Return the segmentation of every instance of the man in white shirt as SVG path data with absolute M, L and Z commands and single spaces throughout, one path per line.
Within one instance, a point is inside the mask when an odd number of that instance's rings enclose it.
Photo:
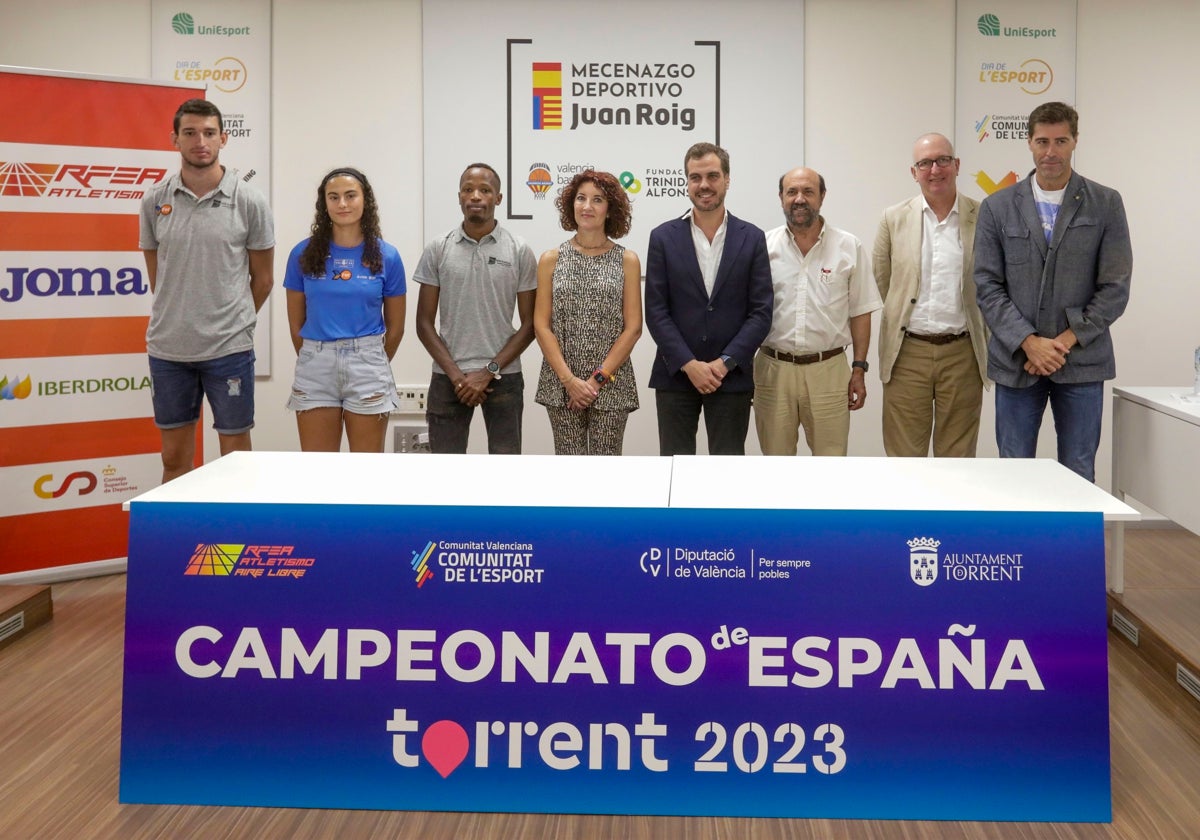
M 977 201 L 957 193 L 956 184 L 960 163 L 948 138 L 935 132 L 916 139 L 910 171 L 922 194 L 885 210 L 875 242 L 873 258 L 875 278 L 884 302 L 880 331 L 879 372 L 883 387 L 882 425 L 884 449 L 889 456 L 925 457 L 932 446 L 935 457 L 975 457 L 983 390 L 986 385 L 987 335 L 977 303 L 973 272 L 973 246 L 978 207 Z
M 774 294 L 774 310 L 771 328 L 755 360 L 755 420 L 761 451 L 767 455 L 796 455 L 799 427 L 803 427 L 808 445 L 813 455 L 846 455 L 850 412 L 862 408 L 866 398 L 865 377 L 871 327 L 871 314 L 882 306 L 865 250 L 856 237 L 826 224 L 819 212 L 826 193 L 825 179 L 813 170 L 799 167 L 780 178 L 779 193 L 786 224 L 766 233 Z M 848 362 L 844 348 L 852 346 L 852 361 Z

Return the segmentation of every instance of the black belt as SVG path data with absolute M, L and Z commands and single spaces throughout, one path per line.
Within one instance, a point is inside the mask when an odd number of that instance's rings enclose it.
M 969 332 L 965 331 L 958 333 L 937 334 L 931 335 L 913 333 L 905 331 L 907 337 L 929 343 L 935 345 L 941 345 L 948 344 L 969 336 Z
M 805 365 L 822 361 L 832 358 L 843 353 L 845 348 L 838 348 L 816 353 L 797 355 L 775 350 L 767 346 L 763 346 L 759 349 L 766 355 L 777 360 L 799 365 Z

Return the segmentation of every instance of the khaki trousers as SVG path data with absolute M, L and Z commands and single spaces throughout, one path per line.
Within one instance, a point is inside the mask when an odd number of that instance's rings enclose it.
M 889 381 L 883 385 L 882 427 L 884 448 L 888 456 L 923 457 L 928 455 L 932 438 L 933 454 L 938 457 L 975 457 L 977 447 L 983 387 L 970 339 L 966 337 L 947 344 L 937 345 L 907 337 L 903 341 Z
M 813 455 L 845 456 L 847 451 L 850 417 L 848 402 L 848 387 L 851 370 L 845 353 L 820 362 L 800 366 L 757 353 L 754 362 L 754 415 L 760 447 L 764 455 L 796 455 L 799 428 L 803 427 L 807 444 Z

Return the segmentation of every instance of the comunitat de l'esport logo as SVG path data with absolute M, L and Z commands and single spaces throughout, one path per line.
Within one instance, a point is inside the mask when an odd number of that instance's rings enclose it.
M 416 586 L 421 589 L 428 582 L 436 578 L 448 584 L 541 584 L 546 570 L 537 565 L 532 544 L 523 542 L 503 542 L 492 540 L 480 540 L 437 541 L 429 540 L 421 549 L 412 551 L 411 565 Z
M 301 556 L 293 545 L 203 544 L 198 543 L 183 572 L 184 576 L 217 577 L 242 577 L 299 580 L 315 565 L 315 558 Z
M 937 553 L 942 541 L 932 537 L 920 536 L 908 540 L 910 578 L 917 586 L 928 587 L 934 585 L 940 578 L 949 584 L 1010 584 L 1021 582 L 1024 566 L 1023 555 L 1018 553 L 954 552 Z

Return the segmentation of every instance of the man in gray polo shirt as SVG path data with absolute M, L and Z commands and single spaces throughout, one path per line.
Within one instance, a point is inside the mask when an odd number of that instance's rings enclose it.
M 427 409 L 432 453 L 465 453 L 475 407 L 482 407 L 490 454 L 520 454 L 524 389 L 519 357 L 533 340 L 533 314 L 536 289 L 536 259 L 526 242 L 499 226 L 494 213 L 502 198 L 500 176 L 486 163 L 473 163 L 460 175 L 459 201 L 463 214 L 463 223 L 427 245 L 413 278 L 420 286 L 416 319 L 417 336 L 434 360 Z M 514 308 L 519 319 L 519 327 L 512 326 Z
M 266 198 L 219 163 L 219 153 L 228 139 L 219 109 L 209 101 L 194 99 L 184 102 L 175 113 L 172 141 L 181 154 L 181 171 L 148 191 L 141 204 L 139 246 L 144 252 L 153 302 L 147 337 L 155 421 L 161 432 L 164 483 L 191 470 L 195 457 L 195 426 L 199 419 L 202 399 L 208 397 L 222 453 L 251 449 L 250 431 L 254 424 L 254 366 L 253 337 L 257 312 L 273 287 L 273 219 Z

